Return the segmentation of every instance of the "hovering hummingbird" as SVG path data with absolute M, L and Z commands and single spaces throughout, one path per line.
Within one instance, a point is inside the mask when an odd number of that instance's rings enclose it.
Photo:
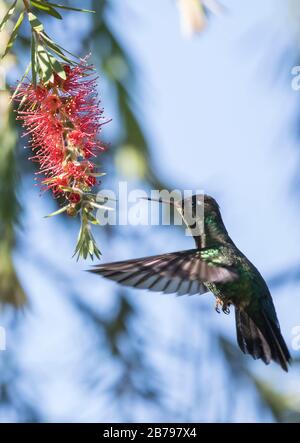
M 257 269 L 236 246 L 228 234 L 222 219 L 218 204 L 213 198 L 207 195 L 195 195 L 180 201 L 165 201 L 161 199 L 155 201 L 173 205 L 179 212 L 195 240 L 196 248 L 188 250 L 94 266 L 90 271 L 127 286 L 166 293 L 189 294 L 202 294 L 211 291 L 216 298 L 216 311 L 220 313 L 220 306 L 224 313 L 228 314 L 230 305 L 235 307 L 237 341 L 241 350 L 256 359 L 262 359 L 265 364 L 269 364 L 272 359 L 286 371 L 291 360 L 290 354 L 282 335 L 271 295 L 266 283 Z M 203 216 L 198 215 L 201 207 Z

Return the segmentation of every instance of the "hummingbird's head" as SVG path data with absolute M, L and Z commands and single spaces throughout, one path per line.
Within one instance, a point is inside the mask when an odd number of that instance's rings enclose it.
M 223 223 L 218 204 L 215 199 L 205 194 L 198 194 L 181 200 L 175 201 L 171 199 L 167 200 L 160 198 L 159 199 L 145 198 L 148 200 L 155 201 L 173 206 L 180 214 L 196 241 L 197 246 L 200 247 L 201 243 L 199 240 L 204 234 L 214 236 L 217 231 L 215 226 L 219 226 L 222 228 L 222 232 L 227 235 L 226 229 Z
M 160 203 L 164 203 L 175 207 L 180 212 L 184 215 L 188 215 L 195 216 L 199 211 L 209 213 L 218 213 L 220 212 L 218 204 L 214 198 L 206 194 L 199 194 L 180 200 L 175 201 L 173 200 L 166 200 L 161 198 L 157 199 L 154 199 L 147 197 L 146 198 L 142 197 L 140 198 L 152 201 L 156 201 Z
M 202 246 L 202 240 L 199 241 L 204 235 L 214 237 L 218 230 L 216 230 L 216 226 L 221 226 L 223 233 L 228 234 L 223 223 L 218 204 L 215 199 L 205 194 L 198 194 L 175 203 L 179 212 L 196 241 L 198 247 Z
M 219 208 L 218 204 L 214 198 L 205 194 L 197 194 L 177 202 L 178 207 L 179 211 L 181 209 L 183 216 L 191 216 L 195 218 L 198 218 L 207 214 L 215 213 L 219 213 Z

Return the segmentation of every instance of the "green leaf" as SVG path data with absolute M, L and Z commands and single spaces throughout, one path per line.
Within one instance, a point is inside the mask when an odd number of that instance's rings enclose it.
M 107 206 L 98 204 L 92 201 L 88 202 L 94 207 L 98 209 L 101 209 L 105 211 L 106 210 L 110 211 L 114 211 L 116 209 Z
M 92 213 L 88 213 L 87 216 L 88 221 L 93 224 L 95 225 L 99 225 L 99 222 L 98 221 Z
M 107 175 L 107 173 L 101 172 L 96 173 L 98 172 L 94 173 L 90 173 L 89 175 L 95 177 L 101 177 Z
M 93 224 L 94 225 L 99 225 L 100 223 L 95 219 L 91 220 L 90 218 L 89 221 L 89 222 Z
M 46 3 L 40 1 L 30 0 L 30 3 L 36 8 L 58 19 L 62 19 L 62 17 L 50 4 Z
M 68 209 L 69 205 L 67 205 L 63 207 L 52 213 L 48 215 L 44 216 L 44 218 L 49 218 L 60 214 L 64 212 Z
M 12 47 L 17 37 L 18 33 L 18 31 L 23 21 L 24 17 L 24 12 L 23 10 L 20 14 L 18 19 L 15 25 L 9 40 L 5 51 L 1 58 L 2 59 L 5 57 Z
M 37 81 L 37 76 L 36 57 L 36 50 L 35 39 L 34 34 L 32 34 L 31 41 L 31 58 L 32 76 L 32 82 L 34 86 L 35 87 L 36 87 Z
M 101 256 L 101 253 L 96 244 L 96 242 L 92 234 L 87 217 L 82 215 L 80 232 L 79 233 L 77 244 L 75 250 L 73 257 L 77 254 L 77 262 L 81 258 L 86 259 L 89 255 L 92 260 L 96 256 L 99 260 Z
M 51 6 L 57 8 L 68 10 L 74 11 L 81 12 L 95 13 L 95 11 L 91 10 L 77 8 L 63 5 L 52 3 L 47 3 Z
M 47 42 L 51 42 L 52 44 L 56 45 L 57 49 L 58 47 L 60 51 L 61 50 L 62 53 L 67 53 L 71 55 L 73 57 L 79 59 L 79 57 L 66 49 L 60 46 L 59 44 L 55 43 L 54 42 L 44 31 L 42 35 Z
M 18 0 L 15 0 L 3 18 L 0 25 L 0 33 L 3 30 L 6 24 L 9 19 L 13 14 L 14 13 L 17 1 Z
M 66 73 L 63 67 L 59 61 L 54 57 L 52 55 L 48 54 L 48 57 L 52 67 L 55 72 L 58 76 L 64 80 L 66 80 Z
M 43 33 L 41 33 L 40 36 L 42 37 L 44 45 L 45 45 L 52 50 L 52 52 L 56 53 L 59 57 L 67 63 L 70 64 L 75 64 L 75 62 L 74 62 L 64 55 L 62 51 L 60 49 L 57 44 L 56 44 L 49 38 Z
M 92 240 L 89 240 L 88 245 L 88 246 L 89 253 L 92 257 L 94 253 L 94 244 Z
M 32 12 L 29 12 L 28 14 L 28 18 L 31 26 L 34 31 L 38 33 L 42 32 L 44 29 L 43 25 L 38 19 Z
M 37 57 L 39 66 L 41 70 L 41 77 L 44 83 L 46 84 L 54 81 L 53 70 L 48 54 L 44 47 L 42 45 L 38 45 L 37 50 Z
M 60 189 L 65 192 L 75 192 L 74 188 L 66 186 L 61 186 Z M 56 179 L 51 179 L 46 181 L 48 182 L 48 183 Z M 78 192 L 77 190 L 76 188 L 76 192 Z

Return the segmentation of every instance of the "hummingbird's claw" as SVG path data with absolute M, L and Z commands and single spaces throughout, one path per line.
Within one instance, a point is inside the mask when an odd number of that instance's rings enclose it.
M 221 311 L 220 310 L 220 306 L 222 306 L 222 301 L 218 298 L 216 298 L 215 310 L 219 315 Z
M 222 300 L 221 299 L 217 297 L 216 299 L 215 310 L 218 314 L 221 312 L 220 308 L 221 308 L 223 313 L 227 315 L 231 314 L 230 313 L 230 303 L 227 303 Z
M 229 315 L 230 313 L 230 308 L 229 306 L 231 305 L 227 305 L 223 304 L 222 311 L 225 313 L 223 314 Z

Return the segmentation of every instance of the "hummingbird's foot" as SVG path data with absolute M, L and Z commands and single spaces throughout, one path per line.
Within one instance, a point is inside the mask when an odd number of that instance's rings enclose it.
M 219 313 L 221 312 L 221 308 L 224 314 L 229 315 L 230 313 L 230 303 L 227 303 L 222 300 L 221 299 L 217 297 L 216 299 L 215 310 L 218 314 Z
M 223 303 L 222 310 L 224 314 L 229 315 L 230 313 L 230 303 L 228 304 Z
M 223 303 L 221 299 L 217 297 L 216 300 L 215 306 L 215 310 L 219 315 L 221 311 L 220 308 L 221 306 L 222 308 Z

